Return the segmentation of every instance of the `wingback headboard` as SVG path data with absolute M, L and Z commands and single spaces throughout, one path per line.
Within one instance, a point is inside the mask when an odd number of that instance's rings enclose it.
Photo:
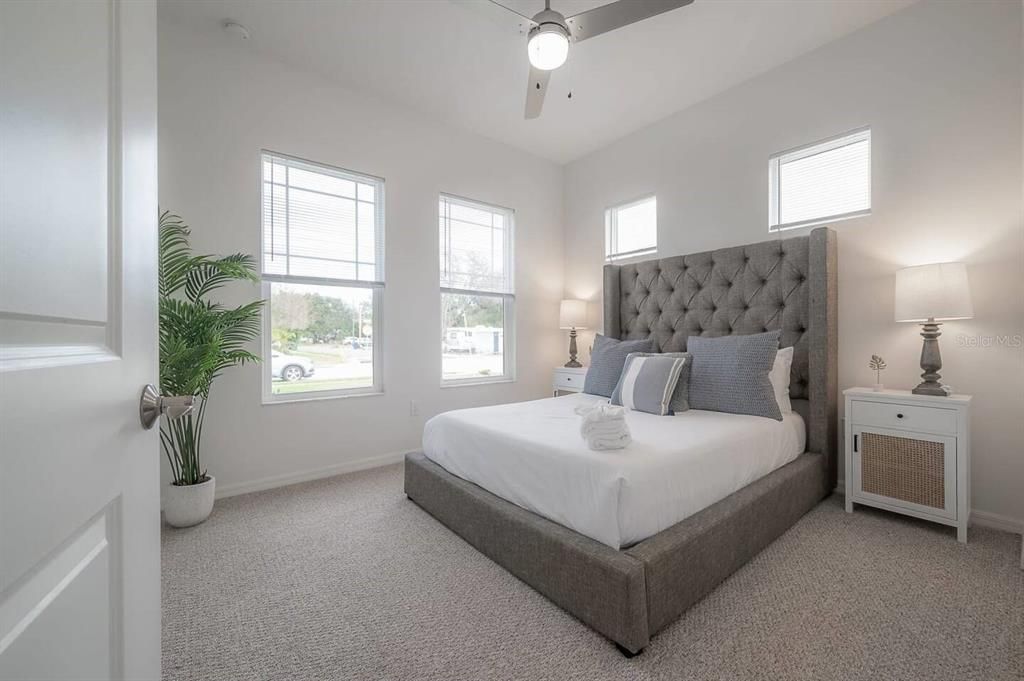
M 794 346 L 790 393 L 795 408 L 807 423 L 807 450 L 825 454 L 828 482 L 833 488 L 836 482 L 837 438 L 837 256 L 835 231 L 819 227 L 806 235 L 621 265 L 607 264 L 604 270 L 604 334 L 617 339 L 653 338 L 656 351 L 684 351 L 688 337 L 758 333 L 781 328 L 781 347 Z

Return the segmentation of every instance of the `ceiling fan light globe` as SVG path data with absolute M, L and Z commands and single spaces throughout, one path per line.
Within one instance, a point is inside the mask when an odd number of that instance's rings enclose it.
M 531 64 L 534 68 L 547 71 L 556 69 L 564 64 L 567 59 L 569 48 L 569 40 L 564 30 L 557 26 L 542 26 L 533 33 L 528 42 L 528 57 Z

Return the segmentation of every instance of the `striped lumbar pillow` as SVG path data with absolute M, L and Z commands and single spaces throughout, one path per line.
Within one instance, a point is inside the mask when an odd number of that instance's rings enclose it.
M 670 402 L 669 408 L 671 412 L 677 415 L 689 410 L 688 396 L 689 388 L 689 375 L 692 365 L 692 357 L 689 353 L 679 352 L 653 353 L 639 352 L 629 354 L 646 357 L 651 356 L 658 357 L 681 358 L 686 360 L 680 374 Z
M 627 358 L 620 378 L 611 398 L 611 404 L 624 406 L 630 409 L 660 415 L 672 414 L 670 405 L 676 385 L 687 362 L 688 357 L 676 357 L 630 354 Z

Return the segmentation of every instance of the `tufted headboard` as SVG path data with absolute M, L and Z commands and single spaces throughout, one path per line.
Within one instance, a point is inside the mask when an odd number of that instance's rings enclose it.
M 790 394 L 795 406 L 807 423 L 807 450 L 825 455 L 829 485 L 836 483 L 837 417 L 837 264 L 835 232 L 827 228 L 816 228 L 810 234 L 700 253 L 604 267 L 604 334 L 617 339 L 653 338 L 656 351 L 685 351 L 688 336 L 715 336 L 758 333 L 781 328 L 781 347 L 794 346 Z

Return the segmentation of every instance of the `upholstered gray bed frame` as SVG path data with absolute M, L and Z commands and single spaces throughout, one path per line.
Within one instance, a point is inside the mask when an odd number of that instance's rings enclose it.
M 654 338 L 657 351 L 684 351 L 688 337 L 755 333 L 782 328 L 781 345 L 795 347 L 789 395 L 807 424 L 807 451 L 797 459 L 687 519 L 631 547 L 616 550 L 523 509 L 453 475 L 418 453 L 406 456 L 405 489 L 407 496 L 482 552 L 573 615 L 616 643 L 627 654 L 637 653 L 660 631 L 785 531 L 832 490 L 836 484 L 837 408 L 836 244 L 834 231 L 820 227 L 807 235 L 631 264 L 604 266 L 604 333 L 622 339 Z

